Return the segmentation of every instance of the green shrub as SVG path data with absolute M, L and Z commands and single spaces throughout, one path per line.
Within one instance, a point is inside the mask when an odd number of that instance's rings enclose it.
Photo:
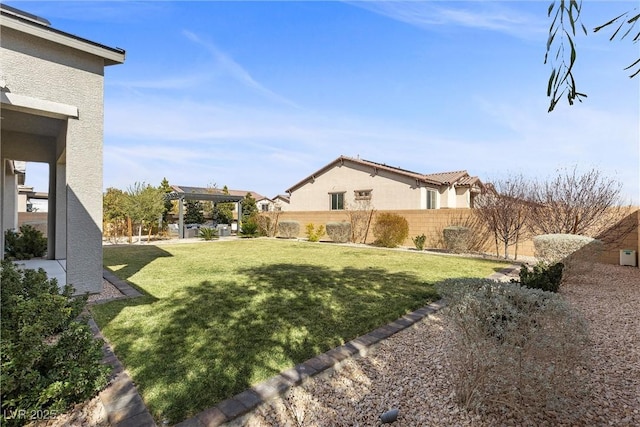
M 446 249 L 454 253 L 461 253 L 468 252 L 469 248 L 469 243 L 471 239 L 471 232 L 468 227 L 456 226 L 448 226 L 443 229 L 443 235 Z
M 200 237 L 205 240 L 208 241 L 219 238 L 218 237 L 218 231 L 216 228 L 204 227 L 200 229 Z
M 10 415 L 21 413 L 29 414 L 35 411 L 48 411 L 52 414 L 64 412 L 74 404 L 90 398 L 106 385 L 109 368 L 102 364 L 102 343 L 94 339 L 88 324 L 78 317 L 86 302 L 86 297 L 72 298 L 73 288 L 68 285 L 60 292 L 56 279 L 48 280 L 44 270 L 19 270 L 9 261 L 2 261 L 1 268 L 1 347 L 0 356 L 2 367 L 1 373 L 2 425 L 19 425 L 26 422 Z
M 318 242 L 322 236 L 324 236 L 325 232 L 325 228 L 324 225 L 320 225 L 316 227 L 315 227 L 313 223 L 310 223 L 306 225 L 306 235 L 309 241 L 312 242 Z
M 579 417 L 588 387 L 588 337 L 586 320 L 557 294 L 523 287 L 515 283 L 501 283 L 486 279 L 450 279 L 435 285 L 438 291 L 448 303 L 442 314 L 449 318 L 451 327 L 447 344 L 448 368 L 458 401 L 469 409 L 481 409 L 489 413 L 511 413 L 514 425 L 527 425 L 538 414 L 548 411 Z
M 564 264 L 560 263 L 557 263 L 549 265 L 543 263 L 539 263 L 530 271 L 527 265 L 522 265 L 519 276 L 519 282 L 512 279 L 511 282 L 518 283 L 525 287 L 533 289 L 538 289 L 550 292 L 558 292 L 562 280 Z
M 299 236 L 300 232 L 300 226 L 299 222 L 290 220 L 288 221 L 280 221 L 278 224 L 278 236 L 285 238 L 295 238 Z
M 247 237 L 256 237 L 258 234 L 258 223 L 252 218 L 250 218 L 243 222 L 241 228 L 241 232 L 242 236 Z
M 20 226 L 20 233 L 8 229 L 5 233 L 5 254 L 8 259 L 14 259 L 18 260 L 29 259 L 36 257 L 41 257 L 45 255 L 47 248 L 47 240 L 41 231 L 28 224 Z
M 421 251 L 424 250 L 425 243 L 426 241 L 426 237 L 424 233 L 423 234 L 413 237 L 412 240 L 417 250 Z
M 374 244 L 377 246 L 392 248 L 396 247 L 403 243 L 407 239 L 409 232 L 409 226 L 407 220 L 403 217 L 397 214 L 391 213 L 382 213 L 376 216 L 376 221 L 373 228 L 373 233 L 376 238 Z
M 350 222 L 343 221 L 345 222 L 328 222 L 326 225 L 326 231 L 327 235 L 331 238 L 331 240 L 337 243 L 345 243 L 350 241 L 352 233 L 352 226 Z

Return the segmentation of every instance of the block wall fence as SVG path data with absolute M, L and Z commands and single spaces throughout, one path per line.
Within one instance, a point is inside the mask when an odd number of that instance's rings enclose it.
M 447 226 L 456 225 L 472 215 L 472 209 L 440 209 L 438 210 L 415 210 L 375 211 L 367 237 L 366 243 L 372 243 L 375 239 L 372 230 L 376 215 L 382 213 L 394 213 L 405 217 L 409 224 L 409 236 L 402 246 L 413 247 L 412 237 L 424 234 L 427 238 L 425 248 L 442 248 L 442 230 Z M 635 250 L 637 255 L 640 251 L 640 209 L 634 208 L 631 214 L 618 224 L 614 225 L 610 231 L 614 232 L 621 228 L 634 230 L 625 236 L 623 240 L 604 251 L 600 258 L 600 262 L 619 265 L 620 250 Z M 282 211 L 278 217 L 279 221 L 291 220 L 300 222 L 300 238 L 305 237 L 305 226 L 310 223 L 316 226 L 330 222 L 349 221 L 348 211 Z M 534 247 L 532 239 L 526 239 L 518 243 L 518 255 L 527 257 L 534 256 Z M 495 242 L 488 242 L 485 249 L 488 254 L 496 254 Z M 516 249 L 515 244 L 509 247 L 509 255 L 512 259 Z M 503 244 L 499 244 L 499 256 L 504 256 Z M 330 240 L 326 234 L 321 240 Z
M 30 225 L 39 230 L 46 236 L 48 232 L 48 212 L 18 212 L 18 227 L 26 224 Z

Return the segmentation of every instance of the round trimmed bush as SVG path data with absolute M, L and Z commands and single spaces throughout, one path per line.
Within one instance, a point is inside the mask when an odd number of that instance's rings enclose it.
M 448 226 L 443 229 L 443 235 L 445 243 L 446 249 L 452 252 L 457 253 L 463 253 L 468 251 L 471 234 L 471 230 L 467 227 L 457 226 Z
M 408 221 L 403 217 L 397 214 L 391 213 L 381 213 L 376 217 L 376 221 L 373 228 L 373 233 L 376 239 L 374 243 L 377 246 L 392 248 L 396 247 L 403 243 L 408 238 L 409 230 Z
M 278 224 L 278 236 L 285 238 L 295 238 L 299 236 L 300 232 L 300 223 L 297 221 L 280 221 Z
M 326 225 L 326 233 L 331 239 L 333 241 L 337 243 L 345 243 L 351 240 L 351 222 L 328 222 Z

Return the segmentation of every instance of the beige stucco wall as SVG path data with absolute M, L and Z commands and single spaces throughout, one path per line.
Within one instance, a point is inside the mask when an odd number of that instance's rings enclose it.
M 17 210 L 18 196 L 17 189 L 18 181 L 16 176 L 11 169 L 9 162 L 2 160 L 0 164 L 1 169 L 0 174 L 2 177 L 1 194 L 3 202 L 1 209 L 2 210 L 1 215 L 2 219 L 1 223 L 2 235 L 3 237 L 6 230 L 15 229 L 18 227 Z M 4 254 L 4 245 L 1 246 L 2 252 Z
M 58 135 L 45 138 L 2 131 L 2 156 L 16 160 L 35 161 L 46 161 L 50 167 L 50 212 L 55 211 L 58 220 L 49 226 L 55 233 L 55 259 L 67 258 L 67 280 L 80 292 L 99 292 L 102 287 L 102 248 L 101 244 L 102 204 L 103 80 L 104 59 L 8 28 L 3 27 L 0 54 L 1 74 L 10 93 L 78 107 L 79 118 L 66 121 L 62 125 Z M 66 148 L 61 149 L 59 141 L 66 142 Z M 56 198 L 55 190 L 61 191 Z M 29 140 L 31 145 L 23 144 Z
M 330 211 L 330 193 L 339 192 L 345 192 L 345 203 L 347 207 L 356 205 L 355 190 L 372 190 L 371 205 L 377 209 L 383 210 L 392 209 L 421 209 L 424 205 L 424 191 L 416 186 L 416 180 L 408 177 L 402 177 L 383 170 L 374 171 L 371 167 L 348 163 L 334 167 L 316 176 L 315 180 L 308 182 L 291 193 L 290 204 L 285 211 Z

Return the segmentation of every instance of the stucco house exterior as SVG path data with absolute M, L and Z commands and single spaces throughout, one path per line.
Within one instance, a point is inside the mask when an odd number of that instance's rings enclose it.
M 273 201 L 275 206 L 275 210 L 280 211 L 286 211 L 291 209 L 289 209 L 290 203 L 290 196 L 287 194 L 279 194 L 273 198 Z
M 110 47 L 55 29 L 47 20 L 2 4 L 0 20 L 0 83 L 1 119 L 0 167 L 2 214 L 0 218 L 0 227 L 3 232 L 16 226 L 18 194 L 15 162 L 43 162 L 49 165 L 48 212 L 48 260 L 66 260 L 66 282 L 72 284 L 78 293 L 102 291 L 102 212 L 104 73 L 107 66 L 122 64 L 125 59 L 125 50 Z M 0 256 L 4 256 L 4 239 L 0 239 Z
M 463 208 L 472 208 L 475 195 L 479 193 L 482 184 L 478 178 L 470 176 L 465 170 L 460 171 L 425 174 L 410 171 L 363 159 L 341 156 L 288 189 L 289 201 L 286 211 L 318 211 L 341 210 L 360 207 L 367 205 L 378 210 L 401 210 Z

